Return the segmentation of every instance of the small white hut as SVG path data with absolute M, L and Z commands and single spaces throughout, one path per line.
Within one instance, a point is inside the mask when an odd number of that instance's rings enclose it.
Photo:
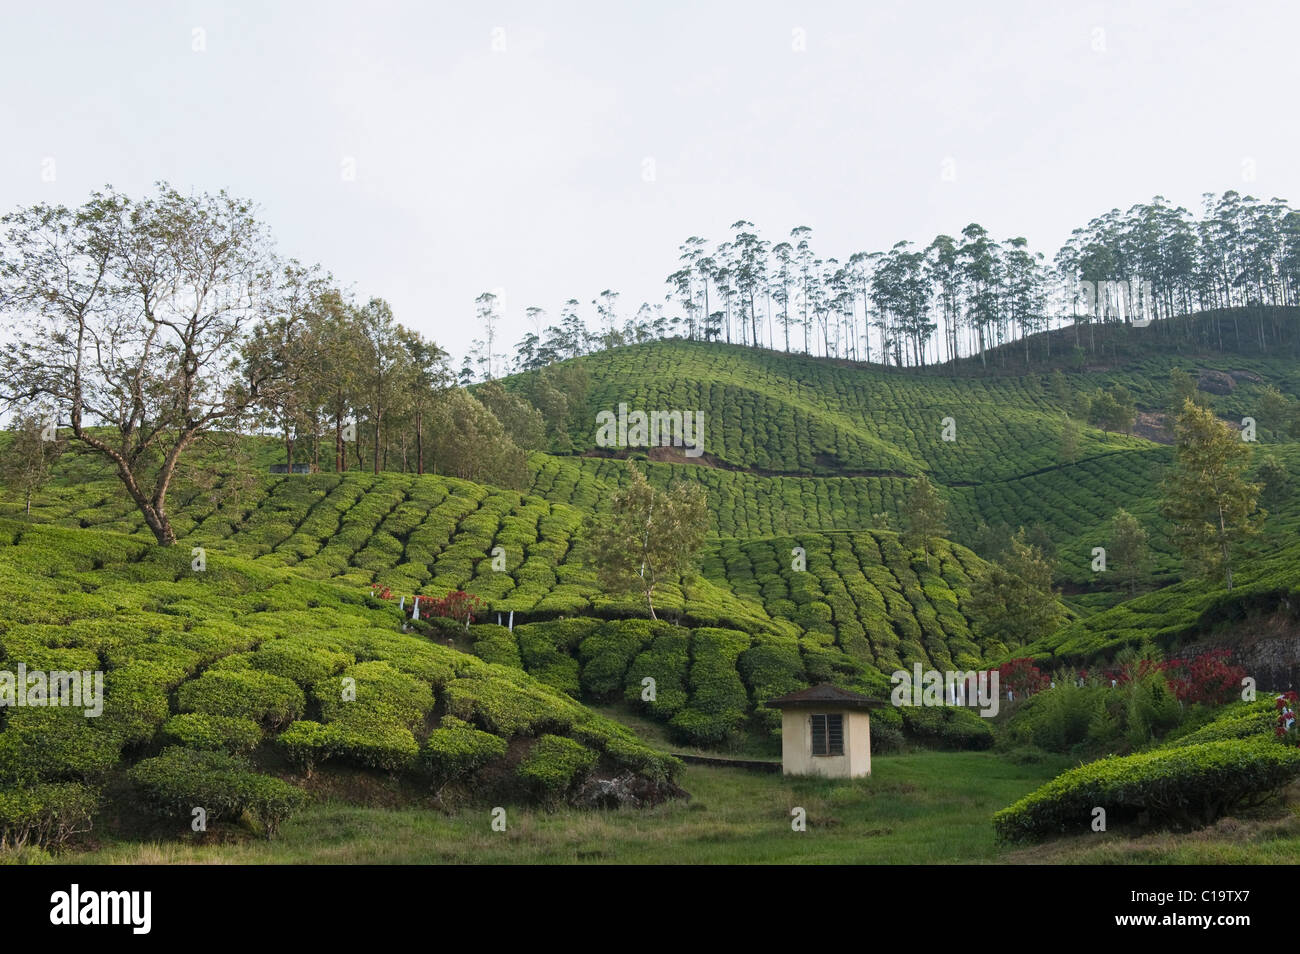
M 871 772 L 871 756 L 869 710 L 885 706 L 882 702 L 833 685 L 824 684 L 797 691 L 771 700 L 766 705 L 782 710 L 782 762 L 784 775 L 817 775 L 829 777 L 854 777 L 869 776 Z

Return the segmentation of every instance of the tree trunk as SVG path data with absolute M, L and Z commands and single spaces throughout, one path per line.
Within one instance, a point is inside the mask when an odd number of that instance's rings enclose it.
M 335 415 L 335 467 L 336 473 L 343 473 L 346 469 L 346 462 L 345 449 L 342 435 L 343 431 L 343 427 L 341 417 L 341 413 Z
M 422 412 L 417 408 L 415 417 L 416 431 L 417 469 L 417 474 L 424 475 L 424 460 L 422 436 Z

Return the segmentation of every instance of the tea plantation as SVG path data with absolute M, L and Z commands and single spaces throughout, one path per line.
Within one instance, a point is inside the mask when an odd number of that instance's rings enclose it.
M 271 440 L 247 438 L 259 471 L 249 480 L 213 457 L 202 462 L 211 480 L 180 482 L 171 501 L 179 545 L 159 549 L 117 481 L 90 454 L 70 448 L 26 515 L 11 499 L 0 516 L 0 649 L 6 669 L 104 671 L 103 716 L 58 707 L 8 708 L 0 735 L 0 847 L 75 843 L 89 830 L 184 832 L 196 806 L 212 821 L 273 834 L 317 801 L 376 779 L 400 786 L 405 800 L 445 808 L 490 798 L 568 812 L 590 777 L 633 779 L 653 802 L 681 796 L 682 765 L 668 750 L 777 753 L 780 717 L 765 701 L 809 684 L 831 682 L 882 697 L 896 668 L 973 669 L 1029 655 L 1047 669 L 1105 663 L 1126 648 L 1177 649 L 1257 615 L 1300 604 L 1296 495 L 1277 501 L 1233 588 L 1185 580 L 1160 509 L 1160 483 L 1173 455 L 1166 442 L 1084 428 L 1073 460 L 1060 459 L 1061 423 L 1071 396 L 1121 384 L 1152 414 L 1164 408 L 1174 366 L 1237 372 L 1239 386 L 1213 400 L 1222 417 L 1255 416 L 1266 383 L 1295 396 L 1300 376 L 1285 360 L 1151 353 L 1117 367 L 1078 368 L 1061 378 L 1038 372 L 974 377 L 884 369 L 724 346 L 668 340 L 580 358 L 592 380 L 585 418 L 618 406 L 704 411 L 706 456 L 694 462 L 672 453 L 639 463 L 653 486 L 695 480 L 706 490 L 710 528 L 694 574 L 661 585 L 652 622 L 639 598 L 606 595 L 587 556 L 586 520 L 607 510 L 628 469 L 575 423 L 567 439 L 577 454 L 531 453 L 527 490 L 507 490 L 449 477 L 400 473 L 265 474 L 280 450 Z M 1233 765 L 1272 788 L 1295 776 L 1295 760 L 1265 738 L 1255 717 L 1248 741 L 1206 726 L 1180 750 L 1152 748 L 1068 772 L 997 816 L 997 831 L 1007 842 L 1069 832 L 1084 801 L 1111 798 L 1121 818 L 1133 807 L 1128 781 L 1197 786 L 1170 767 L 1224 780 L 1222 805 L 1174 804 L 1170 817 L 1209 816 L 1244 798 Z M 1051 543 L 1069 606 L 1058 631 L 1024 646 L 988 639 L 972 610 L 971 582 L 987 565 L 968 547 L 1023 525 Z M 886 709 L 872 716 L 873 748 L 880 754 L 919 744 L 974 754 L 997 744 L 997 729 L 965 710 Z M 1115 579 L 1091 570 L 1093 547 L 1110 545 L 1110 520 L 1122 506 L 1148 528 L 1153 559 L 1144 586 L 1171 584 L 1131 599 Z M 928 559 L 902 544 L 907 497 L 917 475 L 929 475 L 947 505 L 947 532 Z M 478 596 L 487 610 L 470 626 L 409 618 L 410 600 L 459 590 Z M 1259 440 L 1295 473 L 1300 446 L 1263 420 Z

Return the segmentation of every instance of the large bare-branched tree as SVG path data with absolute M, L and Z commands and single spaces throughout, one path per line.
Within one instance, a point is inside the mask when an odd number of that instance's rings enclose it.
M 176 539 L 167 511 L 167 495 L 180 458 L 204 434 L 235 427 L 264 382 L 240 371 L 240 347 L 258 318 L 274 278 L 267 235 L 248 202 L 221 193 L 186 196 L 162 183 L 155 194 L 138 202 L 107 188 L 76 209 L 40 204 L 0 218 L 0 313 L 15 333 L 0 351 L 0 401 L 7 405 L 36 400 L 50 400 L 77 440 L 109 460 L 159 543 L 170 546 Z

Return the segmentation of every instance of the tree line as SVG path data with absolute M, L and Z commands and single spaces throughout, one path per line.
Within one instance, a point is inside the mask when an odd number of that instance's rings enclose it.
M 14 411 L 23 468 L 36 481 L 63 431 L 110 465 L 160 543 L 175 542 L 166 501 L 196 447 L 256 430 L 280 435 L 288 472 L 301 461 L 311 469 L 432 472 L 516 488 L 528 483 L 526 453 L 567 432 L 571 417 L 585 401 L 586 377 L 580 368 L 554 368 L 530 380 L 527 393 L 512 393 L 493 383 L 470 393 L 457 385 L 447 351 L 397 320 L 390 305 L 380 297 L 358 302 L 323 269 L 277 254 L 251 203 L 225 194 L 184 195 L 162 182 L 153 194 L 137 200 L 106 187 L 77 208 L 41 203 L 0 217 L 0 311 L 12 333 L 0 350 L 0 407 Z
M 1284 335 L 1277 308 L 1300 304 L 1300 215 L 1280 198 L 1267 201 L 1231 191 L 1205 195 L 1199 217 L 1159 196 L 1122 212 L 1116 208 L 1075 230 L 1050 262 L 1021 236 L 999 241 L 976 222 L 954 235 L 939 235 L 923 247 L 902 240 L 887 250 L 828 257 L 814 249 L 811 228 L 799 225 L 780 241 L 764 239 L 748 219 L 732 223 L 727 239 L 714 243 L 694 235 L 679 245 L 678 268 L 665 279 L 669 289 L 662 302 L 643 302 L 630 314 L 619 309 L 619 292 L 607 289 L 589 302 L 596 322 L 588 326 L 577 298 L 565 301 L 554 324 L 541 307 L 529 306 L 524 313 L 531 328 L 515 346 L 514 370 L 529 370 L 592 351 L 667 337 L 708 340 L 897 366 L 921 366 L 986 355 L 993 349 L 1023 341 L 1027 360 L 1031 336 L 1045 330 L 1071 326 L 1079 348 L 1084 330 L 1094 351 L 1096 326 L 1151 322 L 1200 313 L 1213 313 L 1205 327 L 1189 325 L 1178 331 L 1209 347 L 1266 348 Z M 462 381 L 493 377 L 505 361 L 495 352 L 501 313 L 496 295 L 487 292 L 478 299 L 480 325 L 486 329 L 461 366 Z

